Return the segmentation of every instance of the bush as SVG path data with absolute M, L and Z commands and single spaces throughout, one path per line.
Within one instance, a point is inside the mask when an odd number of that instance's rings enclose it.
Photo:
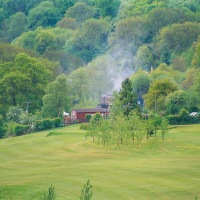
M 51 121 L 53 121 L 53 126 L 56 127 L 60 127 L 61 125 L 62 120 L 60 119 L 62 118 L 58 117 L 56 118 L 55 118 Z
M 91 120 L 92 116 L 91 114 L 86 114 L 85 117 L 88 122 Z
M 52 128 L 53 124 L 52 120 L 50 119 L 44 119 L 42 122 L 43 128 L 44 130 Z
M 30 127 L 29 125 L 25 125 L 17 124 L 14 129 L 14 134 L 15 136 L 19 136 L 24 134 L 29 133 Z
M 45 119 L 43 120 L 37 120 L 35 123 L 35 131 L 39 131 L 49 129 L 53 127 L 53 120 L 49 119 Z
M 192 120 L 192 118 L 189 114 L 189 112 L 185 109 L 181 109 L 180 114 L 177 116 L 179 116 L 178 121 L 179 119 L 179 124 L 190 124 Z
M 42 120 L 39 120 L 35 121 L 35 126 L 34 124 L 35 130 L 35 131 L 39 131 L 44 129 L 43 125 Z
M 14 131 L 16 126 L 17 126 L 17 123 L 15 122 L 11 122 L 7 124 L 7 126 L 6 137 L 14 135 Z
M 200 117 L 198 116 L 190 116 L 188 111 L 184 109 L 182 109 L 178 115 L 168 115 L 168 117 L 167 117 L 169 121 L 169 122 L 171 125 L 182 124 L 190 124 L 199 123 L 200 121 Z
M 0 126 L 0 139 L 5 137 L 6 133 L 6 127 L 4 126 Z

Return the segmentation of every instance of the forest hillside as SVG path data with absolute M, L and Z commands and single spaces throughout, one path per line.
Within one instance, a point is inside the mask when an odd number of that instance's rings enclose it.
M 200 4 L 199 0 L 103 0 L 0 0 L 0 112 L 2 123 L 12 121 L 18 122 L 24 120 L 18 118 L 14 119 L 13 113 L 30 113 L 32 118 L 37 119 L 44 117 L 49 118 L 60 117 L 64 111 L 69 112 L 74 108 L 95 107 L 99 102 L 100 94 L 111 94 L 115 91 L 119 91 L 123 80 L 128 77 L 131 82 L 136 99 L 142 99 L 144 112 L 153 112 L 162 113 L 166 115 L 179 113 L 184 108 L 188 113 L 200 111 Z

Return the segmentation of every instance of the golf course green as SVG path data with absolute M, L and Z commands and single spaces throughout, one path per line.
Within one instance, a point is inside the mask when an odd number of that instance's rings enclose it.
M 80 129 L 80 124 L 60 128 L 26 135 L 17 137 L 13 137 L 0 140 L 0 199 L 25 200 L 39 200 L 41 196 L 52 184 L 55 189 L 56 200 L 79 200 L 81 191 L 88 178 L 92 186 L 93 195 L 92 200 L 189 200 L 200 199 L 200 125 L 193 125 L 172 127 L 166 135 L 166 139 L 162 140 L 161 133 L 158 132 L 157 138 L 151 137 L 148 140 L 144 138 L 138 149 L 131 141 L 128 146 L 124 145 L 119 148 L 114 144 L 109 147 L 100 146 L 89 137 L 86 141 L 85 135 L 86 131 Z

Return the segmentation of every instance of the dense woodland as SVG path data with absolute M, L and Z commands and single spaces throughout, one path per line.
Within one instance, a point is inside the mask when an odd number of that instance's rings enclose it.
M 73 108 L 95 107 L 99 102 L 100 94 L 114 94 L 116 100 L 113 104 L 113 113 L 119 114 L 116 108 L 122 108 L 124 114 L 128 115 L 130 110 L 136 109 L 141 113 L 155 113 L 167 116 L 177 115 L 181 112 L 189 113 L 200 110 L 200 0 L 69 0 L 0 0 L 0 7 L 0 130 L 0 137 L 4 137 L 6 132 L 13 127 L 13 123 L 30 124 L 39 119 L 62 117 L 63 111 L 68 112 Z M 126 91 L 124 95 L 123 90 L 130 81 L 130 91 Z M 142 105 L 138 109 L 137 100 L 142 98 Z M 124 81 L 128 76 L 129 80 Z M 127 96 L 126 92 L 131 93 Z M 125 98 L 126 96 L 132 99 Z

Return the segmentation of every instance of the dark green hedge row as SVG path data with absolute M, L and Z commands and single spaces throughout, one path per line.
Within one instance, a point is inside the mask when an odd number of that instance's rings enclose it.
M 168 115 L 167 119 L 168 118 L 170 124 L 172 125 L 181 124 L 181 125 L 186 124 L 195 124 L 200 123 L 200 118 L 199 114 L 198 116 L 190 116 L 188 111 L 184 109 L 182 109 L 178 115 Z
M 50 129 L 54 127 L 60 127 L 61 125 L 62 120 L 61 119 L 60 117 L 56 117 L 58 118 L 50 119 L 39 120 L 35 122 L 35 131 L 46 130 L 46 129 Z
M 14 134 L 15 136 L 19 136 L 25 134 L 30 133 L 31 129 L 32 128 L 28 125 L 17 124 L 14 129 Z

